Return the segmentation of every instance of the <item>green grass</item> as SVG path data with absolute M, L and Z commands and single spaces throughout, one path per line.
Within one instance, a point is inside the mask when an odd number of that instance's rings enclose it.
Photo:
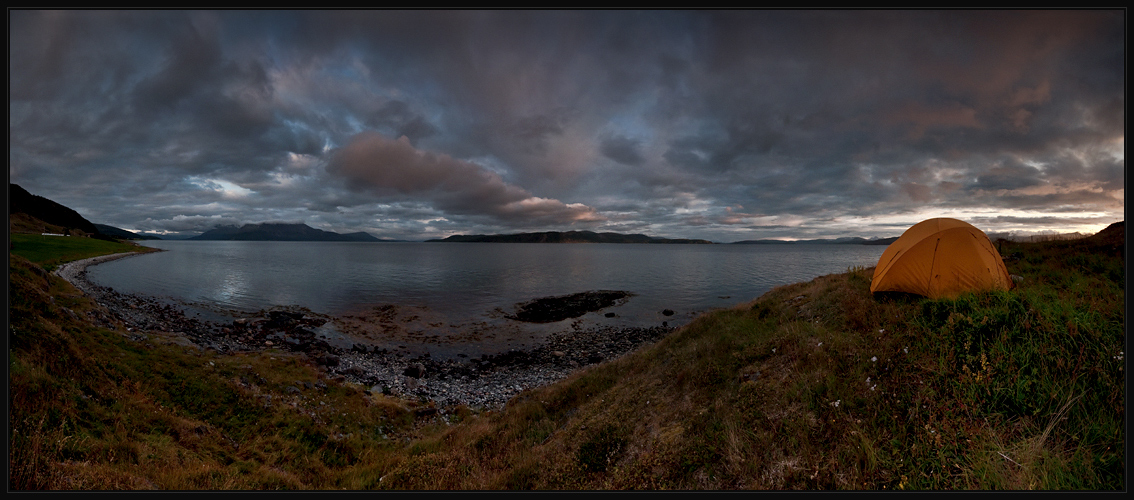
M 51 236 L 15 233 L 10 235 L 11 246 L 10 254 L 22 257 L 42 267 L 49 272 L 62 263 L 115 253 L 145 251 L 151 250 L 134 244 L 83 237 Z
M 706 314 L 662 340 L 619 359 L 582 369 L 561 383 L 525 391 L 500 410 L 481 412 L 461 407 L 443 409 L 449 420 L 413 417 L 416 402 L 396 400 L 329 379 L 302 356 L 272 352 L 226 357 L 155 337 L 137 342 L 119 331 L 94 328 L 83 316 L 96 308 L 65 283 L 19 256 L 10 257 L 11 488 L 16 489 L 581 489 L 1125 490 L 1124 256 L 1121 248 L 1084 241 L 1003 245 L 1009 271 L 1024 278 L 1016 289 L 935 300 L 900 294 L 870 295 L 871 269 L 859 268 L 776 289 L 749 304 Z M 326 384 L 326 390 L 287 391 L 303 382 Z
M 10 256 L 9 384 L 12 453 L 9 468 L 12 489 L 220 489 L 336 488 L 341 471 L 387 446 L 388 438 L 373 431 L 381 427 L 394 434 L 413 425 L 411 407 L 367 394 L 361 388 L 328 379 L 310 362 L 293 354 L 270 351 L 254 355 L 219 356 L 153 333 L 143 341 L 119 331 L 93 327 L 83 316 L 96 307 L 65 282 L 19 256 Z M 296 386 L 305 387 L 298 394 L 287 389 Z
M 621 359 L 585 370 L 569 380 L 515 399 L 507 411 L 477 425 L 449 430 L 442 441 L 453 443 L 407 461 L 391 456 L 400 474 L 386 477 L 382 487 L 419 489 L 452 472 L 455 464 L 474 464 L 458 484 L 463 488 L 638 489 L 1124 490 L 1124 305 L 1122 252 L 1085 243 L 1048 243 L 1008 246 L 1021 257 L 1008 262 L 1010 271 L 1026 278 L 1014 291 L 965 295 L 948 301 L 893 294 L 874 297 L 868 292 L 872 269 L 851 268 L 847 272 L 777 289 L 746 307 L 706 314 L 658 344 Z M 545 433 L 552 432 L 538 444 L 525 437 L 525 431 Z M 542 474 L 533 476 L 530 464 L 540 464 Z

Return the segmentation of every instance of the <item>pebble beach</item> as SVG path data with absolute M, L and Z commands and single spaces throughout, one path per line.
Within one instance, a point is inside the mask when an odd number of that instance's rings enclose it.
M 280 350 L 304 354 L 328 378 L 358 384 L 373 392 L 433 403 L 439 407 L 465 406 L 483 409 L 498 408 L 524 390 L 557 382 L 588 366 L 614 359 L 645 345 L 656 342 L 675 329 L 669 326 L 640 327 L 602 326 L 587 328 L 573 327 L 549 335 L 540 344 L 490 354 L 470 352 L 451 359 L 432 359 L 429 354 L 413 355 L 376 347 L 368 342 L 332 342 L 318 333 L 342 320 L 298 308 L 275 308 L 225 322 L 211 321 L 189 316 L 183 308 L 154 298 L 124 293 L 89 282 L 86 271 L 89 266 L 140 254 L 122 253 L 75 261 L 60 266 L 54 272 L 100 304 L 103 310 L 91 313 L 90 321 L 99 326 L 125 329 L 129 339 L 144 343 L 153 335 L 171 336 L 181 343 L 222 353 Z

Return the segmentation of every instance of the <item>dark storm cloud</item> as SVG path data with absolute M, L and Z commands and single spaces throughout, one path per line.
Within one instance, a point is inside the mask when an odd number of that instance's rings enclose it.
M 368 122 L 375 130 L 391 130 L 394 137 L 406 136 L 411 144 L 416 144 L 420 139 L 434 135 L 438 132 L 437 128 L 416 112 L 407 103 L 397 100 L 391 100 L 381 105 L 370 117 Z
M 1019 230 L 1029 220 L 1038 230 L 1063 224 L 1099 229 L 1124 215 L 1125 11 L 420 11 L 11 11 L 10 15 L 10 179 L 33 192 L 73 206 L 97 222 L 188 231 L 218 221 L 309 220 L 323 227 L 435 237 L 452 232 L 585 228 L 724 240 L 823 235 L 895 236 L 901 226 L 944 213 Z
M 1036 167 L 1015 163 L 999 164 L 986 168 L 976 179 L 973 189 L 992 190 L 1015 190 L 1038 185 L 1042 183 L 1041 170 Z
M 504 139 L 525 153 L 540 154 L 545 152 L 550 138 L 563 133 L 563 119 L 559 117 L 543 115 L 524 117 L 518 119 L 504 130 Z
M 175 108 L 183 101 L 201 93 L 215 92 L 216 79 L 223 63 L 222 53 L 218 40 L 208 32 L 204 33 L 196 26 L 189 24 L 180 26 L 173 35 L 161 66 L 156 73 L 141 81 L 137 86 L 133 95 L 137 106 L 143 110 L 153 112 L 164 111 L 168 112 Z
M 606 136 L 602 139 L 599 148 L 602 154 L 615 161 L 626 165 L 635 166 L 643 164 L 645 159 L 639 150 L 641 141 L 616 134 Z
M 335 152 L 327 166 L 328 173 L 346 178 L 355 186 L 375 191 L 378 195 L 393 196 L 407 196 L 432 200 L 443 212 L 467 215 L 489 215 L 507 223 L 511 220 L 528 221 L 534 220 L 549 224 L 569 224 L 575 221 L 594 221 L 600 219 L 592 208 L 579 204 L 565 204 L 557 200 L 536 197 L 520 187 L 506 183 L 498 174 L 476 164 L 415 149 L 406 138 L 391 140 L 376 133 L 363 133 L 351 139 L 347 145 Z

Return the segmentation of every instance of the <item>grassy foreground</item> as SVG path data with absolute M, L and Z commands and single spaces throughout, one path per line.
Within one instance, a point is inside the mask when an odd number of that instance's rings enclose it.
M 49 236 L 37 234 L 10 234 L 10 255 L 16 255 L 36 263 L 49 272 L 59 265 L 67 262 L 116 253 L 147 251 L 155 250 L 127 242 L 103 240 L 83 237 Z
M 870 296 L 871 269 L 857 269 L 775 289 L 750 304 L 706 314 L 663 340 L 617 360 L 584 369 L 559 384 L 524 392 L 501 410 L 481 412 L 391 399 L 326 375 L 305 358 L 278 351 L 227 357 L 186 345 L 177 336 L 93 327 L 99 308 L 40 266 L 49 263 L 10 254 L 9 465 L 11 489 L 810 489 L 925 490 L 952 489 L 1125 490 L 1124 235 L 1118 238 L 1005 245 L 1001 248 L 1010 272 L 1024 278 L 1015 290 L 936 301 L 907 295 Z

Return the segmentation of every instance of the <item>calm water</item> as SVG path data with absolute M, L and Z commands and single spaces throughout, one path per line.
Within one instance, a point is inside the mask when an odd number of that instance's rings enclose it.
M 809 280 L 820 275 L 844 272 L 851 266 L 874 266 L 885 247 L 854 245 L 671 245 L 594 244 L 421 243 L 177 241 L 176 241 L 151 241 L 144 244 L 169 251 L 118 260 L 89 268 L 91 280 L 120 291 L 166 298 L 203 310 L 233 310 L 253 312 L 275 306 L 299 305 L 320 313 L 339 315 L 385 303 L 428 310 L 453 325 L 500 320 L 500 311 L 513 312 L 516 303 L 536 298 L 603 289 L 628 291 L 636 294 L 625 304 L 583 317 L 593 323 L 645 326 L 682 324 L 701 311 L 746 302 L 779 285 Z M 678 312 L 673 316 L 661 316 L 663 308 Z M 605 312 L 616 312 L 618 318 L 603 318 Z

